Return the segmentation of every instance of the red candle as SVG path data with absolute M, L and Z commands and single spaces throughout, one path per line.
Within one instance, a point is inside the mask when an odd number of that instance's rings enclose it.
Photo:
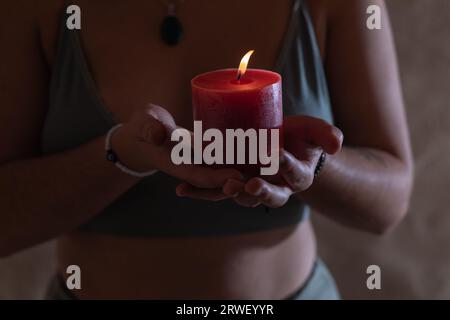
M 194 121 L 202 121 L 203 130 L 214 128 L 223 132 L 227 129 L 269 129 L 268 151 L 270 149 L 270 129 L 278 129 L 280 139 L 279 144 L 282 148 L 282 132 L 283 114 L 282 110 L 281 77 L 278 73 L 265 70 L 253 69 L 247 69 L 247 64 L 252 50 L 242 60 L 239 69 L 226 69 L 209 72 L 196 76 L 191 82 L 192 90 Z M 251 166 L 247 165 L 243 166 L 236 166 L 247 173 L 254 175 L 256 170 L 261 165 Z

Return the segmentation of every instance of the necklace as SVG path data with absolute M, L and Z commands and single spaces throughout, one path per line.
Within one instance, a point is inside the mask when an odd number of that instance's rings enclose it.
M 184 0 L 163 0 L 163 4 L 167 7 L 167 15 L 163 20 L 160 27 L 160 32 L 161 38 L 163 42 L 170 46 L 174 46 L 180 43 L 183 35 L 183 26 L 181 22 L 176 15 L 177 4 L 183 4 Z

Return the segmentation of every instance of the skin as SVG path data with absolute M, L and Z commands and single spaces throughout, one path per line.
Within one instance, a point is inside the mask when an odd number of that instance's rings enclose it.
M 185 180 L 175 191 L 181 196 L 217 201 L 230 197 L 243 206 L 267 205 L 274 207 L 283 205 L 289 196 L 299 197 L 322 213 L 341 223 L 371 232 L 382 233 L 398 223 L 406 212 L 412 184 L 412 164 L 409 140 L 390 29 L 386 18 L 383 30 L 372 32 L 365 28 L 365 9 L 370 4 L 380 4 L 385 12 L 383 1 L 349 0 L 324 0 L 308 1 L 328 79 L 337 128 L 308 117 L 290 117 L 286 119 L 286 150 L 282 155 L 281 177 L 267 181 L 253 179 L 245 182 L 235 170 L 214 170 L 207 168 L 176 168 L 167 161 L 167 134 L 176 126 L 191 128 L 192 120 L 188 82 L 191 78 L 202 71 L 237 65 L 244 47 L 257 49 L 252 67 L 270 68 L 274 63 L 288 23 L 292 1 L 278 2 L 275 13 L 273 1 L 229 1 L 225 3 L 200 0 L 187 3 L 180 12 L 188 36 L 179 47 L 169 49 L 160 43 L 156 31 L 163 16 L 162 5 L 155 1 L 116 2 L 79 0 L 83 15 L 82 39 L 84 51 L 106 106 L 124 126 L 113 139 L 113 146 L 128 165 L 136 169 L 158 169 Z M 0 152 L 0 191 L 1 195 L 0 254 L 6 256 L 55 237 L 61 237 L 58 243 L 59 271 L 63 275 L 68 264 L 79 264 L 83 271 L 83 289 L 75 293 L 82 298 L 284 298 L 301 286 L 309 274 L 315 258 L 315 241 L 310 222 L 264 232 L 207 238 L 128 238 L 82 233 L 73 230 L 100 212 L 139 180 L 124 174 L 104 161 L 104 137 L 99 137 L 79 147 L 58 154 L 42 156 L 39 151 L 40 135 L 47 109 L 49 80 L 56 53 L 58 23 L 63 5 L 60 1 L 34 1 L 16 0 L 3 5 L 0 22 L 0 40 L 10 45 L 0 52 L 0 60 L 5 62 L 0 70 L 0 134 L 2 141 Z M 312 173 L 321 149 L 331 154 L 321 175 L 312 180 Z M 258 15 L 247 15 L 257 5 Z M 346 142 L 340 152 L 344 132 Z

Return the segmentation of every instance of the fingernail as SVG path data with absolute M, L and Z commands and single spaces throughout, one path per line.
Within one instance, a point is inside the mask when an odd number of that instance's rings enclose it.
M 245 188 L 245 191 L 251 195 L 254 196 L 259 196 L 261 193 L 262 189 L 261 187 L 254 189 L 252 189 L 248 184 Z
M 338 128 L 337 127 L 333 127 L 333 133 L 338 139 L 341 143 L 343 142 L 344 138 L 343 132 Z

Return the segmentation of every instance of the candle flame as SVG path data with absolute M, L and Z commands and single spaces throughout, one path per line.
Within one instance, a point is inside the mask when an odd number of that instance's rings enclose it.
M 246 72 L 250 57 L 254 52 L 254 50 L 250 50 L 245 54 L 240 63 L 238 71 L 237 80 L 240 80 L 241 78 Z

